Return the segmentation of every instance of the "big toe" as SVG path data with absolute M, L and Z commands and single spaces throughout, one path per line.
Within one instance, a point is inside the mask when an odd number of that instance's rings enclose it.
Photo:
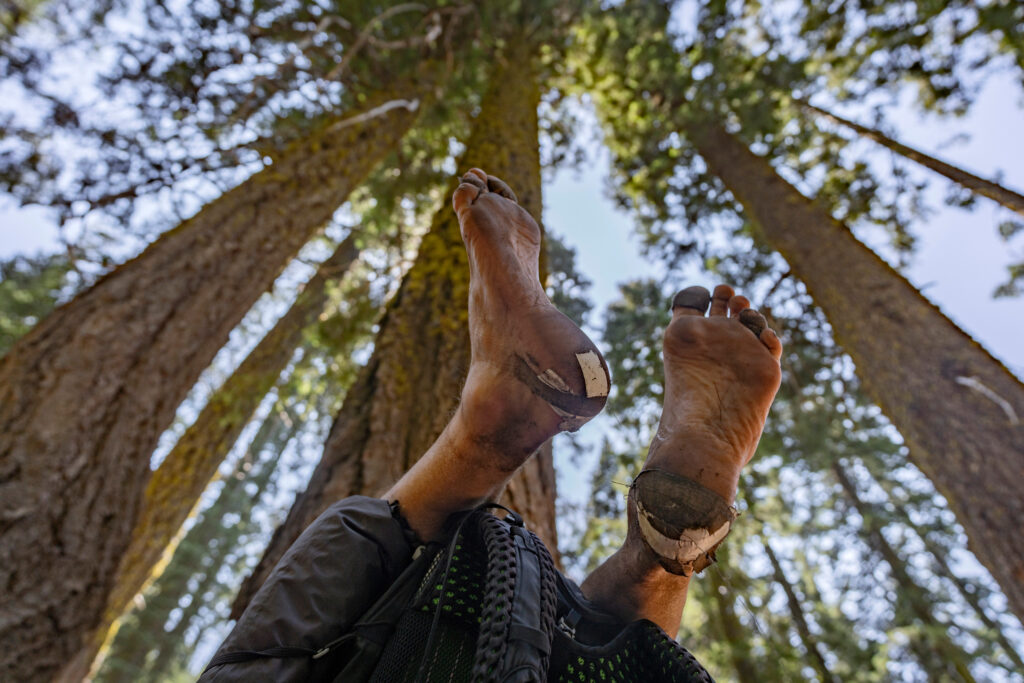
M 460 182 L 453 195 L 453 207 L 457 214 L 460 214 L 475 202 L 482 193 L 488 192 L 488 177 L 485 172 L 477 168 L 472 168 L 461 177 Z
M 673 319 L 683 316 L 703 316 L 706 312 L 711 301 L 711 294 L 705 287 L 699 286 L 691 286 L 678 292 L 673 299 L 672 304 L 672 309 Z

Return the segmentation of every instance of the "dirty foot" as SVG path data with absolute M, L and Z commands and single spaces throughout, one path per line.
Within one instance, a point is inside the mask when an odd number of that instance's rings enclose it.
M 578 327 L 551 304 L 538 279 L 538 264 L 542 235 L 536 222 L 517 202 L 514 193 L 504 182 L 477 169 L 468 171 L 452 198 L 470 263 L 469 325 L 472 348 L 471 364 L 459 411 L 476 444 L 497 448 L 508 456 L 504 467 L 515 469 L 549 437 L 563 430 L 574 431 L 602 410 L 610 387 L 608 369 L 598 349 Z
M 673 317 L 664 334 L 663 351 L 666 381 L 663 412 L 658 431 L 651 445 L 644 469 L 658 469 L 689 478 L 732 502 L 740 470 L 752 457 L 780 381 L 781 342 L 746 297 L 735 295 L 731 287 L 720 284 L 711 296 L 704 287 L 690 287 L 678 293 L 673 300 Z
M 781 343 L 761 314 L 749 308 L 749 301 L 724 285 L 717 286 L 713 296 L 703 287 L 692 287 L 678 293 L 673 301 L 673 317 L 665 332 L 663 346 L 665 381 L 663 414 L 641 474 L 635 480 L 629 494 L 627 537 L 622 547 L 588 577 L 582 586 L 584 594 L 604 609 L 626 621 L 642 618 L 653 620 L 673 638 L 678 629 L 691 575 L 711 562 L 715 549 L 729 531 L 734 514 L 732 507 L 740 472 L 753 454 L 780 380 Z

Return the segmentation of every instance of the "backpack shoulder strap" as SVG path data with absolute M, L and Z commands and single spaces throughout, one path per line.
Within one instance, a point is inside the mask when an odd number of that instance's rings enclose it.
M 539 538 L 525 527 L 520 516 L 510 511 L 504 521 L 488 514 L 480 519 L 482 535 L 487 548 L 488 562 L 488 602 L 493 604 L 490 619 L 485 621 L 479 634 L 473 680 L 498 681 L 502 683 L 516 683 L 546 680 L 549 658 L 554 629 L 557 598 L 555 584 L 556 574 L 550 554 Z

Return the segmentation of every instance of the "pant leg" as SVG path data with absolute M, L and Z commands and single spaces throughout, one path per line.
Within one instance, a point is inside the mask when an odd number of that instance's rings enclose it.
M 306 529 L 284 555 L 219 649 L 217 654 L 245 650 L 263 650 L 274 647 L 296 647 L 314 650 L 339 637 L 372 605 L 410 562 L 415 543 L 414 536 L 397 512 L 385 500 L 356 496 L 335 503 Z M 310 660 L 306 658 L 262 658 L 244 662 L 218 665 L 204 672 L 199 683 L 225 683 L 237 681 L 305 681 L 310 673 Z

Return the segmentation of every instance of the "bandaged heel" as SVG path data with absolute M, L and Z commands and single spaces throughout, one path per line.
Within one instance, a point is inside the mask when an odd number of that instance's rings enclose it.
M 715 551 L 729 533 L 739 512 L 719 495 L 690 479 L 659 470 L 645 470 L 635 478 L 631 487 L 631 497 L 636 504 L 637 518 L 643 540 L 654 553 L 665 570 L 675 575 L 689 576 L 704 569 L 715 561 Z

